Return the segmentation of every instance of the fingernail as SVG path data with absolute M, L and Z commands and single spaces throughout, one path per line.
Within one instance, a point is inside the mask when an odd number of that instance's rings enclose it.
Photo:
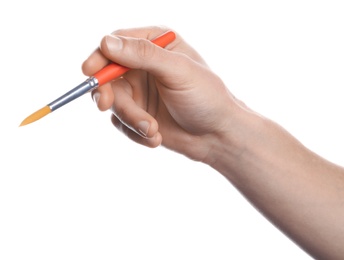
M 138 128 L 139 133 L 140 133 L 145 137 L 147 137 L 148 131 L 150 126 L 149 122 L 145 121 L 140 121 L 137 126 Z
M 112 35 L 109 35 L 105 37 L 105 42 L 106 40 L 107 47 L 110 53 L 112 52 L 116 52 L 122 49 L 123 43 L 121 39 L 117 37 Z
M 97 93 L 93 94 L 93 100 L 97 105 L 100 98 L 100 93 L 96 92 Z

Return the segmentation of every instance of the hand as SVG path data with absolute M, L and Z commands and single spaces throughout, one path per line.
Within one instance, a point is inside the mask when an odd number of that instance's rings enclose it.
M 317 258 L 326 259 L 341 259 L 343 255 L 344 231 L 343 189 L 344 185 L 343 168 L 335 165 L 314 154 L 280 126 L 249 109 L 242 103 L 233 97 L 221 80 L 210 70 L 202 59 L 180 36 L 164 49 L 156 46 L 146 39 L 152 39 L 168 30 L 163 28 L 151 27 L 117 31 L 103 38 L 101 45 L 83 64 L 84 73 L 90 76 L 107 64 L 109 60 L 133 69 L 120 78 L 95 90 L 92 94 L 100 110 L 113 110 L 112 123 L 130 138 L 139 143 L 153 148 L 160 144 L 196 160 L 203 161 L 221 173 L 258 209 L 269 219 L 301 246 Z
M 238 104 L 219 77 L 210 70 L 197 52 L 193 49 L 178 35 L 173 43 L 169 44 L 164 50 L 145 39 L 152 39 L 166 32 L 169 29 L 158 27 L 147 27 L 115 31 L 110 35 L 105 36 L 102 40 L 99 48 L 84 62 L 82 67 L 84 74 L 90 76 L 112 61 L 133 69 L 122 77 L 104 85 L 93 91 L 92 95 L 100 110 L 113 110 L 112 123 L 134 141 L 149 147 L 155 147 L 161 144 L 169 148 L 196 160 L 204 160 L 211 148 L 212 139 L 226 130 L 231 122 L 231 114 L 238 108 Z

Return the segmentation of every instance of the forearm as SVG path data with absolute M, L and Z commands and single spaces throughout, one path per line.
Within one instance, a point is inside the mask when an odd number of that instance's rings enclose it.
M 344 190 L 344 169 L 327 161 L 310 151 L 283 129 L 276 124 L 253 113 L 244 112 L 242 122 L 237 124 L 242 127 L 236 134 L 233 132 L 222 137 L 218 145 L 213 145 L 211 160 L 209 164 L 224 175 L 251 203 L 278 227 L 311 254 L 319 259 L 340 259 L 344 254 Z

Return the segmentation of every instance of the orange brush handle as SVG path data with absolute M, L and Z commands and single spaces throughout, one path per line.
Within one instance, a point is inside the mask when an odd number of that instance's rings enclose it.
M 98 85 L 100 86 L 118 77 L 119 77 L 129 70 L 131 69 L 115 63 L 111 63 L 93 75 L 98 81 Z M 171 31 L 169 31 L 151 41 L 153 42 L 153 43 L 163 48 L 173 41 L 176 37 L 175 33 Z

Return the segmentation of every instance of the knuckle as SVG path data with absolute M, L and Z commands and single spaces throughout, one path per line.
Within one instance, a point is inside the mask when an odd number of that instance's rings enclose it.
M 145 39 L 138 39 L 137 45 L 138 43 L 137 53 L 138 57 L 139 57 L 143 60 L 147 60 L 151 58 L 154 54 L 154 51 L 155 49 L 152 43 Z

